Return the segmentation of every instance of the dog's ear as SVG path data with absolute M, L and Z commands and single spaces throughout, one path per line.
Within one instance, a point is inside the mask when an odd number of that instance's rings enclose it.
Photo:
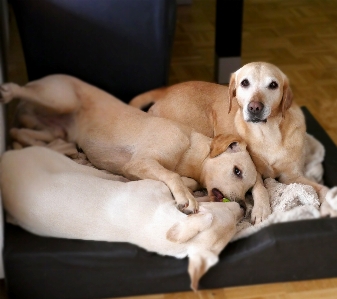
M 197 291 L 200 278 L 213 266 L 217 263 L 219 259 L 218 256 L 214 253 L 210 251 L 207 251 L 203 252 L 197 252 L 189 255 L 189 260 L 188 271 L 191 281 L 191 288 L 193 291 Z
M 228 114 L 230 113 L 232 105 L 233 98 L 236 96 L 236 74 L 234 73 L 232 73 L 230 79 L 228 93 L 228 103 L 229 107 L 228 110 Z
M 210 148 L 210 158 L 213 158 L 223 153 L 224 152 L 237 152 L 241 151 L 245 149 L 247 145 L 246 144 L 242 139 L 241 137 L 233 135 L 229 135 L 219 134 L 213 138 Z
M 283 96 L 281 102 L 282 113 L 282 117 L 286 116 L 285 115 L 285 111 L 290 108 L 291 105 L 293 101 L 293 95 L 288 78 L 286 77 L 284 81 L 283 90 Z
M 192 214 L 188 216 L 183 220 L 176 223 L 167 231 L 166 237 L 169 241 L 177 243 L 182 243 L 186 242 L 195 236 L 202 231 L 210 227 L 213 220 L 213 216 L 211 213 L 200 210 L 197 214 Z

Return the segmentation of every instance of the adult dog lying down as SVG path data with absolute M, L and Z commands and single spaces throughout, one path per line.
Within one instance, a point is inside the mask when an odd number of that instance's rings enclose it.
M 228 198 L 233 201 L 244 199 L 246 193 L 256 182 L 256 169 L 246 149 L 246 145 L 236 136 L 222 136 L 212 139 L 201 134 L 188 127 L 163 118 L 154 117 L 124 103 L 107 93 L 74 77 L 63 75 L 53 75 L 29 83 L 22 87 L 13 83 L 3 84 L 0 88 L 0 101 L 7 103 L 16 98 L 23 100 L 22 114 L 19 119 L 28 129 L 16 131 L 16 137 L 21 143 L 36 144 L 42 139 L 46 141 L 60 137 L 64 137 L 67 141 L 74 142 L 83 150 L 93 165 L 100 169 L 104 169 L 116 174 L 122 175 L 130 180 L 151 179 L 162 181 L 169 187 L 179 208 L 187 213 L 196 212 L 198 208 L 198 203 L 184 183 L 188 183 L 192 189 L 197 188 L 181 176 L 192 178 L 206 188 L 214 200 L 219 201 L 224 197 Z
M 189 260 L 188 271 L 190 275 L 192 289 L 196 290 L 201 276 L 218 261 L 218 255 L 236 233 L 236 224 L 243 217 L 244 207 L 235 202 L 226 203 L 210 202 L 200 203 L 199 212 L 188 216 L 177 210 L 169 188 L 161 182 L 150 180 L 131 181 L 126 183 L 117 181 L 118 177 L 87 166 L 80 165 L 55 151 L 41 147 L 28 147 L 24 149 L 5 152 L 2 157 L 0 167 L 1 172 L 0 183 L 4 207 L 12 222 L 33 233 L 44 236 L 78 239 L 133 243 L 150 251 L 181 258 L 188 256 Z
M 186 124 L 209 137 L 213 137 L 219 134 L 239 134 L 246 143 L 258 172 L 264 178 L 276 178 L 283 184 L 298 183 L 310 185 L 315 189 L 324 208 L 324 213 L 328 214 L 333 211 L 326 206 L 325 197 L 328 188 L 303 176 L 307 134 L 304 117 L 300 108 L 293 100 L 293 96 L 287 76 L 277 66 L 263 62 L 253 62 L 247 64 L 231 75 L 229 87 L 213 83 L 194 81 L 177 84 L 169 87 L 155 90 L 139 95 L 130 102 L 132 106 L 141 108 L 147 106 L 151 103 L 155 103 L 149 110 L 150 114 L 174 120 Z M 265 209 L 259 213 L 254 213 L 257 222 L 266 218 L 270 212 L 267 208 L 268 197 L 262 186 L 262 179 L 258 178 L 260 201 L 264 202 Z

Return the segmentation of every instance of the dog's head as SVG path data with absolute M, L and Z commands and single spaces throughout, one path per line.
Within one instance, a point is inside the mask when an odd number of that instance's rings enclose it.
M 198 213 L 187 216 L 182 220 L 176 223 L 168 230 L 166 237 L 169 241 L 177 243 L 185 243 L 188 248 L 189 265 L 188 270 L 191 280 L 191 287 L 195 292 L 198 288 L 198 283 L 201 277 L 214 265 L 218 262 L 218 256 L 232 238 L 236 232 L 236 224 L 244 217 L 244 210 L 238 204 L 233 202 L 229 203 L 205 202 L 201 202 Z
M 229 112 L 230 112 L 233 99 L 236 98 L 239 105 L 243 113 L 244 121 L 257 123 L 266 122 L 269 117 L 282 114 L 283 118 L 286 110 L 292 105 L 293 95 L 289 85 L 289 81 L 287 77 L 279 68 L 272 64 L 264 62 L 253 62 L 245 65 L 234 73 L 232 74 L 229 85 Z
M 224 198 L 244 204 L 245 196 L 247 192 L 254 186 L 257 178 L 257 173 L 256 168 L 246 148 L 246 144 L 240 137 L 232 135 L 224 135 L 222 134 L 217 136 L 212 140 L 209 157 L 204 162 L 202 173 L 202 181 L 207 190 L 212 201 L 220 202 Z

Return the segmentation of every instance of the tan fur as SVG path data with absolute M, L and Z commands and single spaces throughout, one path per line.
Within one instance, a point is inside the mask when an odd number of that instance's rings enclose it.
M 178 258 L 189 257 L 189 269 L 192 290 L 197 290 L 200 277 L 218 261 L 218 256 L 236 232 L 236 224 L 243 216 L 244 212 L 237 203 L 200 203 L 200 212 L 187 216 L 176 209 L 170 190 L 161 181 L 145 180 L 126 182 L 121 182 L 119 177 L 86 166 L 80 165 L 60 154 L 47 148 L 31 146 L 21 150 L 6 151 L 1 158 L 0 167 L 0 185 L 5 210 L 11 221 L 32 233 L 42 236 L 77 239 L 133 243 L 149 251 Z
M 31 145 L 42 143 L 38 136 L 51 137 L 46 132 L 52 133 L 55 137 L 66 136 L 67 141 L 77 143 L 93 165 L 100 169 L 104 169 L 116 174 L 122 175 L 131 180 L 148 179 L 163 181 L 170 189 L 179 208 L 187 213 L 196 212 L 198 208 L 198 204 L 181 177 L 185 176 L 195 180 L 208 190 L 212 197 L 212 189 L 217 189 L 226 197 L 233 200 L 243 200 L 247 191 L 255 184 L 257 174 L 250 156 L 244 147 L 239 151 L 233 152 L 229 149 L 223 148 L 223 153 L 214 158 L 210 158 L 210 147 L 212 139 L 201 134 L 188 127 L 163 118 L 154 117 L 122 102 L 104 91 L 73 77 L 62 75 L 53 75 L 29 83 L 25 86 L 21 87 L 13 83 L 3 84 L 0 88 L 0 100 L 6 103 L 15 98 L 21 99 L 21 115 L 29 115 L 30 123 L 35 127 L 28 129 L 18 129 L 16 135 L 21 136 L 23 140 Z M 233 171 L 237 166 L 243 174 L 241 178 L 237 177 Z M 33 134 L 34 130 L 38 130 L 38 134 Z M 19 130 L 25 130 L 22 135 Z M 33 136 L 38 137 L 35 142 Z
M 327 188 L 305 178 L 303 174 L 304 166 L 304 141 L 306 137 L 306 130 L 304 116 L 300 108 L 293 100 L 293 96 L 287 76 L 276 66 L 265 62 L 254 62 L 245 65 L 232 74 L 228 87 L 212 83 L 194 81 L 176 84 L 166 89 L 166 93 L 160 92 L 160 98 L 153 98 L 157 95 L 154 90 L 138 96 L 129 104 L 141 108 L 150 98 L 155 104 L 150 108 L 149 113 L 181 122 L 210 137 L 214 137 L 218 134 L 239 134 L 246 143 L 258 172 L 264 178 L 278 178 L 283 183 L 303 183 L 313 186 L 318 193 L 321 203 L 324 200 Z M 267 217 L 270 212 L 266 207 L 267 195 L 262 183 L 262 178 L 259 178 L 253 190 L 255 204 L 252 215 L 252 220 L 259 222 Z M 253 123 L 249 120 L 248 105 L 253 102 L 260 102 L 264 104 L 266 122 Z M 241 84 L 245 78 L 250 82 L 249 88 L 242 87 Z M 269 84 L 273 81 L 277 82 L 278 87 L 274 89 L 269 88 Z M 257 205 L 260 212 L 254 211 Z
M 246 145 L 239 136 L 229 135 L 225 135 L 222 134 L 215 136 L 212 141 L 210 151 L 210 157 L 213 158 L 221 154 L 231 146 L 231 144 L 236 143 L 240 143 L 241 147 L 241 149 L 245 149 Z M 233 150 L 235 149 L 230 148 Z

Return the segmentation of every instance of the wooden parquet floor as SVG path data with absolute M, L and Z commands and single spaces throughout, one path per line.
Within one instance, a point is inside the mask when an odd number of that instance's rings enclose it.
M 267 61 L 275 64 L 281 68 L 289 77 L 296 101 L 301 105 L 306 105 L 337 145 L 337 0 L 245 0 L 242 40 L 242 60 L 243 64 L 253 61 Z M 193 0 L 192 5 L 178 6 L 177 24 L 170 73 L 170 84 L 191 80 L 214 81 L 214 47 L 215 25 L 215 0 Z M 194 298 L 207 299 L 318 299 L 337 299 L 337 278 L 319 280 L 236 287 L 213 290 L 155 295 L 135 297 L 139 299 L 190 299 Z M 22 84 L 26 82 L 26 76 L 20 41 L 16 30 L 14 18 L 11 14 L 10 23 L 11 34 L 10 41 L 9 79 Z M 0 284 L 0 298 L 6 298 L 3 289 L 3 284 Z
M 123 297 L 123 299 L 203 299 L 333 299 L 337 298 L 337 279 L 324 279 L 322 280 L 316 280 L 300 282 L 282 283 L 278 283 L 259 285 L 227 288 L 203 291 L 199 291 L 195 293 L 191 292 L 178 293 L 131 297 Z

